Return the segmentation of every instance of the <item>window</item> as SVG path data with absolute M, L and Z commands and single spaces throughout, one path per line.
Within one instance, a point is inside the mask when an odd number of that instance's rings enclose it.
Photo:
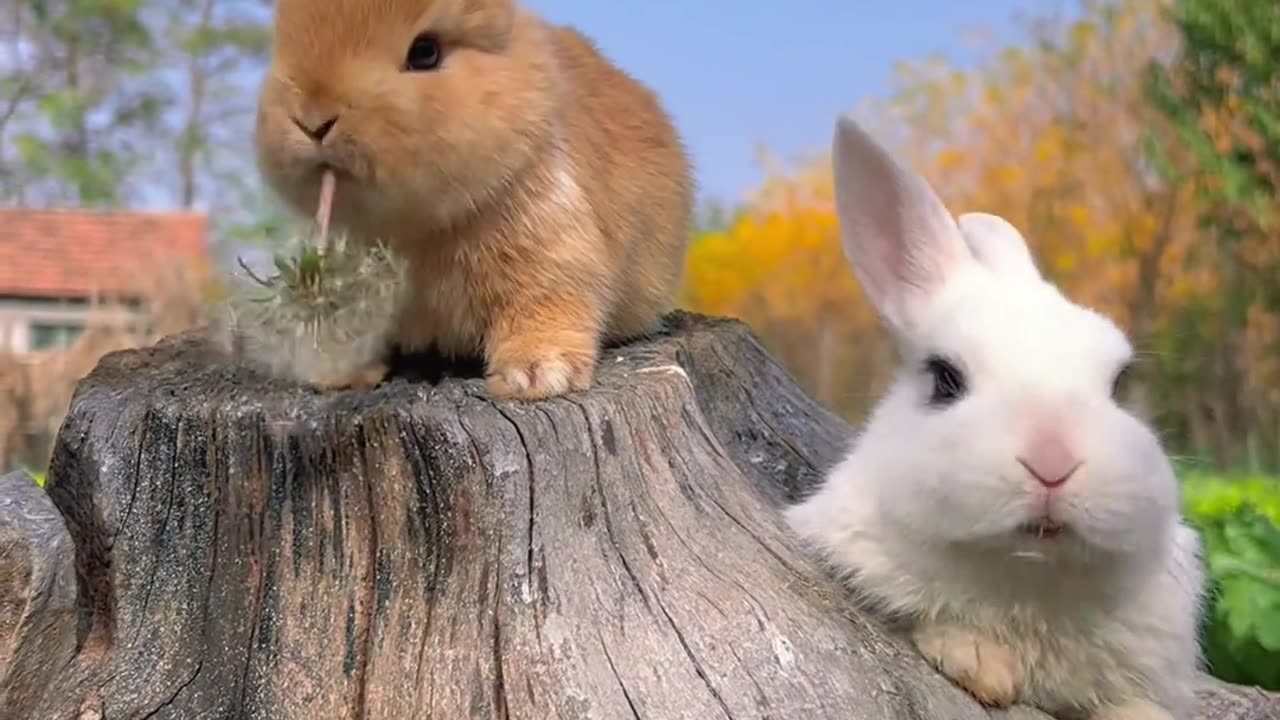
M 83 325 L 78 323 L 60 323 L 34 322 L 29 325 L 28 348 L 32 351 L 36 351 L 65 348 L 73 342 L 83 330 Z

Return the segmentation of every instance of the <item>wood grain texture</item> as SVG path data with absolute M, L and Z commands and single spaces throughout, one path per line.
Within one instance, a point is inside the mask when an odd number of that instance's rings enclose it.
M 25 480 L 7 477 L 0 486 L 0 621 L 5 718 L 224 718 L 647 719 L 1034 720 L 1035 711 L 987 712 L 927 666 L 903 641 L 851 608 L 845 593 L 788 537 L 776 510 L 817 481 L 847 443 L 852 429 L 804 394 L 740 323 L 676 314 L 660 336 L 604 353 L 593 390 L 535 404 L 493 402 L 478 379 L 401 377 L 373 391 L 323 394 L 252 375 L 191 334 L 108 357 L 81 383 L 59 438 L 46 497 Z M 1203 719 L 1257 720 L 1280 716 L 1280 696 L 1215 684 L 1205 688 Z

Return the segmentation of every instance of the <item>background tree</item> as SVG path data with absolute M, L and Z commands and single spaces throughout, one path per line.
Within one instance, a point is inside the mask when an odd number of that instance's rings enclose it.
M 747 321 L 774 355 L 780 358 L 812 394 L 851 415 L 865 411 L 888 375 L 891 348 L 878 341 L 876 318 L 845 264 L 831 192 L 830 172 L 824 165 L 816 164 L 797 176 L 776 177 L 726 226 L 704 233 L 695 239 L 688 254 L 683 304 L 707 313 L 737 316 Z
M 282 218 L 277 206 L 262 194 L 249 148 L 258 80 L 268 45 L 271 0 L 5 0 L 0 36 L 4 44 L 0 71 L 0 203 L 21 206 L 139 207 L 154 206 L 201 210 L 213 217 L 215 239 L 229 243 L 270 234 Z
M 1179 363 L 1183 376 L 1214 390 L 1197 392 L 1186 413 L 1190 438 L 1196 446 L 1210 446 L 1237 461 L 1280 465 L 1280 275 L 1280 206 L 1276 197 L 1280 171 L 1280 4 L 1267 0 L 1179 0 L 1170 7 L 1169 17 L 1183 48 L 1175 63 L 1150 67 L 1150 98 L 1177 131 L 1156 148 L 1164 178 L 1192 181 L 1198 196 L 1196 226 L 1213 241 L 1198 243 L 1187 263 L 1223 278 L 1218 291 L 1166 317 L 1165 356 Z
M 149 88 L 135 81 L 151 67 L 155 39 L 140 15 L 140 0 L 6 0 L 5 15 L 6 56 L 0 66 L 0 88 L 5 93 L 0 131 L 4 172 L 0 176 L 0 189 L 7 204 L 109 206 L 128 200 L 137 189 L 129 183 L 130 172 L 140 166 L 147 137 L 157 126 L 162 109 L 162 99 Z
M 1088 4 L 1083 19 L 1070 24 L 1044 23 L 1033 29 L 1034 44 L 997 53 L 975 71 L 960 71 L 936 60 L 902 64 L 891 99 L 865 107 L 862 114 L 910 163 L 930 179 L 955 212 L 978 210 L 1003 214 L 1024 231 L 1046 273 L 1081 300 L 1113 315 L 1145 346 L 1150 341 L 1158 311 L 1192 290 L 1213 291 L 1212 279 L 1182 271 L 1184 253 L 1196 242 L 1190 184 L 1170 182 L 1153 171 L 1144 145 L 1148 136 L 1172 133 L 1163 116 L 1146 102 L 1140 69 L 1153 59 L 1173 56 L 1178 38 L 1154 0 L 1126 0 L 1117 3 Z M 782 356 L 795 355 L 794 369 L 820 397 L 853 417 L 865 410 L 869 388 L 878 388 L 890 366 L 880 333 L 842 259 L 831 202 L 829 159 L 823 155 L 791 172 L 778 169 L 749 202 L 749 214 L 728 233 L 711 233 L 699 240 L 690 256 L 690 303 L 719 311 L 740 313 L 762 331 Z
M 959 70 L 935 58 L 901 65 L 892 98 L 862 108 L 863 121 L 933 183 L 953 212 L 984 211 L 1004 215 L 1023 231 L 1042 270 L 1074 297 L 1118 319 L 1143 353 L 1137 390 L 1169 450 L 1178 456 L 1185 512 L 1202 534 L 1212 585 L 1203 638 L 1210 669 L 1224 679 L 1280 688 L 1280 487 L 1273 476 L 1280 462 L 1280 205 L 1275 199 L 1280 163 L 1280 5 L 1271 0 L 1118 0 L 1084 3 L 1077 21 L 1044 20 L 1031 27 L 1033 42 L 994 53 L 974 70 Z M 685 302 L 696 308 L 745 318 L 771 349 L 823 402 L 858 420 L 892 368 L 885 339 L 843 261 L 831 199 L 830 159 L 822 157 L 787 168 L 776 165 L 734 223 L 702 233 L 690 251 Z
M 976 69 L 961 71 L 935 59 L 901 65 L 892 97 L 863 109 L 865 120 L 935 184 L 954 212 L 985 211 L 1003 215 L 1024 231 L 1044 272 L 1077 299 L 1118 319 L 1143 353 L 1140 401 L 1176 451 L 1195 461 L 1227 466 L 1280 464 L 1280 353 L 1276 295 L 1280 293 L 1275 192 L 1277 156 L 1276 4 L 1259 1 L 1249 10 L 1238 0 L 1186 0 L 1174 14 L 1163 0 L 1084 2 L 1078 21 L 1042 21 L 1031 28 L 1033 42 L 994 53 Z M 701 237 L 690 256 L 688 303 L 715 311 L 737 313 L 752 322 L 818 396 L 854 418 L 866 409 L 867 388 L 878 387 L 888 366 L 877 328 L 842 263 L 830 201 L 829 159 L 821 157 L 790 170 L 776 168 L 737 224 Z M 1166 102 L 1153 104 L 1149 68 L 1165 69 Z

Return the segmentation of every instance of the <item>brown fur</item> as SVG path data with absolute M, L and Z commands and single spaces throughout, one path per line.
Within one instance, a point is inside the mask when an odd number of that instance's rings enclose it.
M 333 222 L 362 240 L 384 240 L 409 262 L 412 292 L 393 341 L 406 350 L 435 348 L 451 355 L 481 355 L 486 359 L 489 388 L 502 397 L 540 398 L 589 387 L 600 341 L 630 339 L 655 329 L 679 281 L 691 221 L 692 197 L 689 162 L 673 125 L 652 92 L 610 64 L 577 30 L 552 26 L 506 0 L 279 0 L 271 69 L 262 89 L 256 142 L 264 178 L 300 213 L 314 212 L 322 162 L 339 169 Z M 413 39 L 424 30 L 438 34 L 445 55 L 441 68 L 430 72 L 402 72 L 400 66 Z M 319 146 L 294 125 L 293 118 L 315 125 L 336 114 L 339 120 Z M 324 386 L 362 385 L 384 374 L 381 370 L 315 381 Z

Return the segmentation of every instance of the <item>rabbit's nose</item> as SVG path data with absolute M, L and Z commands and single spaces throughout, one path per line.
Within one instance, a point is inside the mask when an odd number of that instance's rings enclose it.
M 1060 434 L 1053 432 L 1041 432 L 1034 436 L 1023 454 L 1017 457 L 1018 462 L 1043 485 L 1050 489 L 1060 487 L 1075 473 L 1082 463 L 1071 450 Z
M 322 142 L 332 129 L 338 120 L 336 115 L 319 122 L 308 122 L 296 117 L 293 118 L 293 122 L 299 129 L 316 143 Z

